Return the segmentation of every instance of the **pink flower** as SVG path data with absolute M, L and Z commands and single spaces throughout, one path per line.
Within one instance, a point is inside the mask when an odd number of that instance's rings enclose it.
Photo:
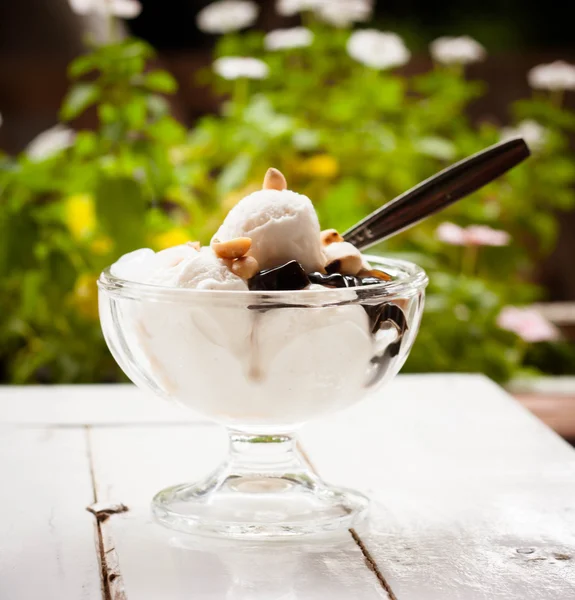
M 455 224 L 448 222 L 444 222 L 437 228 L 436 233 L 437 238 L 444 242 L 452 245 L 471 246 L 503 246 L 509 244 L 511 237 L 507 232 L 493 229 L 487 226 L 477 225 L 473 225 L 466 228 L 462 228 Z
M 469 241 L 469 245 L 500 246 L 506 246 L 510 241 L 510 235 L 505 231 L 493 229 L 487 226 L 475 225 L 467 227 L 466 232 Z
M 497 318 L 497 325 L 501 328 L 513 332 L 525 341 L 530 343 L 537 342 L 558 340 L 559 336 L 559 330 L 536 310 L 529 308 L 521 308 L 512 306 L 508 306 L 503 308 Z
M 466 238 L 464 229 L 450 222 L 443 222 L 436 230 L 436 237 L 443 242 L 453 245 L 466 245 Z

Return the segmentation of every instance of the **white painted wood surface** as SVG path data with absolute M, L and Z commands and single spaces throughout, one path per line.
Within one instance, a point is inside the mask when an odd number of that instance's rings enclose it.
M 93 600 L 101 598 L 101 588 L 94 534 L 93 518 L 84 508 L 94 501 L 84 430 L 10 429 L 0 425 L 0 599 L 5 600 Z
M 143 423 L 164 424 L 187 422 L 206 421 L 191 411 L 143 392 L 130 383 L 118 385 L 66 385 L 44 386 L 0 386 L 0 423 L 20 425 L 52 425 L 83 426 L 87 424 L 98 426 L 105 425 L 114 426 Z
M 310 429 L 302 439 L 319 472 L 329 481 L 342 481 L 369 494 L 375 502 L 371 532 L 359 531 L 367 548 L 399 600 L 570 600 L 575 598 L 575 451 L 493 383 L 483 378 L 452 376 L 441 385 L 404 386 L 405 394 L 392 394 L 377 407 L 373 402 L 345 415 L 337 415 L 320 434 Z
M 184 411 L 145 396 L 130 386 L 95 386 L 44 388 L 0 388 L 0 424 L 11 424 L 0 429 L 0 467 L 4 476 L 0 496 L 3 519 L 0 523 L 0 600 L 54 598 L 69 600 L 100 598 L 93 518 L 85 509 L 95 491 L 99 502 L 124 502 L 130 512 L 112 516 L 99 526 L 110 581 L 106 591 L 113 600 L 248 599 L 355 599 L 388 598 L 384 583 L 398 600 L 570 600 L 575 599 L 575 452 L 486 378 L 471 376 L 402 376 L 377 397 L 329 420 L 308 425 L 302 433 L 302 445 L 318 472 L 329 481 L 356 487 L 370 494 L 375 501 L 371 528 L 358 531 L 363 552 L 350 535 L 329 542 L 276 544 L 214 542 L 176 534 L 151 523 L 148 511 L 150 497 L 163 486 L 200 477 L 213 467 L 226 451 L 223 431 Z M 39 549 L 52 548 L 52 539 L 60 540 L 53 554 L 64 560 L 41 561 Z M 89 441 L 96 490 L 90 487 L 90 470 L 85 454 Z M 34 491 L 49 499 L 47 505 L 33 500 Z M 367 567 L 366 556 L 374 563 L 380 577 Z M 50 527 L 50 511 L 44 506 L 55 506 Z M 34 568 L 35 580 L 24 575 Z

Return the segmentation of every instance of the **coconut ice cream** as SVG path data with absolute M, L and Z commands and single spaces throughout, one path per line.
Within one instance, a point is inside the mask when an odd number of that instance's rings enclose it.
M 119 302 L 112 318 L 104 306 L 102 320 L 115 318 L 127 339 L 107 339 L 112 351 L 129 376 L 137 383 L 144 381 L 156 390 L 231 426 L 247 422 L 264 428 L 276 423 L 292 426 L 357 401 L 357 391 L 375 382 L 385 363 L 387 349 L 401 342 L 407 320 L 396 312 L 358 304 L 355 289 L 388 281 L 391 276 L 370 266 L 357 249 L 347 242 L 334 230 L 320 231 L 319 221 L 309 197 L 287 190 L 284 177 L 272 168 L 265 177 L 263 189 L 242 199 L 229 213 L 207 248 L 192 242 L 154 253 L 151 249 L 141 249 L 121 257 L 111 268 L 112 276 L 148 285 L 150 290 L 198 290 L 193 297 L 176 296 L 169 302 L 150 300 Z M 347 287 L 341 301 L 331 304 L 322 300 L 324 290 Z M 289 303 L 274 304 L 266 294 L 278 292 L 294 292 Z M 132 347 L 132 364 L 122 361 L 123 347 Z M 381 355 L 381 362 L 372 360 L 375 354 Z
M 257 260 L 261 270 L 280 266 L 292 260 L 298 261 L 307 272 L 323 270 L 325 259 L 320 240 L 320 227 L 318 217 L 311 201 L 308 197 L 286 189 L 287 185 L 284 178 L 278 171 L 270 169 L 264 181 L 264 189 L 253 193 L 241 200 L 228 214 L 215 236 L 218 241 L 226 241 L 236 238 L 247 237 L 251 239 L 249 254 Z

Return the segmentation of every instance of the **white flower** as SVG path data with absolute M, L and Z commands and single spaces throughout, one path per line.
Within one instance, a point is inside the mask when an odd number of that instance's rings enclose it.
M 259 10 L 258 6 L 250 0 L 219 0 L 207 6 L 198 13 L 196 21 L 199 29 L 207 33 L 222 34 L 243 29 L 253 25 L 257 18 Z
M 534 120 L 523 120 L 515 127 L 506 127 L 501 130 L 501 141 L 518 137 L 523 138 L 530 148 L 535 151 L 541 149 L 545 144 L 548 138 L 548 130 Z
M 322 20 L 337 27 L 346 27 L 356 22 L 364 22 L 371 19 L 373 8 L 373 4 L 372 0 L 324 0 L 315 9 L 316 15 Z
M 276 3 L 276 9 L 281 16 L 292 16 L 300 12 L 311 10 L 315 10 L 324 0 L 278 0 Z
M 385 69 L 400 66 L 405 64 L 409 61 L 410 53 L 404 44 L 403 41 L 397 34 L 389 32 L 381 32 L 377 30 L 369 29 L 357 31 L 351 34 L 347 44 L 347 50 L 350 56 L 359 62 L 376 69 Z
M 292 16 L 300 12 L 308 11 L 312 11 L 322 20 L 338 27 L 345 27 L 355 22 L 361 22 L 369 20 L 372 14 L 373 6 L 373 0 L 278 0 L 276 4 L 276 8 L 279 13 L 284 16 Z
M 25 152 L 29 158 L 35 161 L 40 161 L 48 158 L 54 154 L 72 145 L 75 138 L 75 132 L 71 129 L 61 124 L 59 124 L 41 133 L 32 140 L 25 149 Z
M 269 70 L 268 65 L 259 59 L 248 57 L 222 57 L 214 61 L 213 66 L 214 71 L 223 78 L 229 80 L 234 80 L 239 78 L 256 79 L 264 79 L 268 76 Z
M 433 41 L 430 45 L 430 51 L 433 58 L 438 62 L 444 64 L 467 64 L 480 61 L 484 59 L 486 55 L 485 48 L 478 42 L 469 36 L 453 37 L 444 36 Z
M 562 61 L 556 61 L 549 64 L 541 64 L 531 69 L 528 74 L 528 81 L 530 86 L 536 89 L 559 90 L 575 90 L 575 66 Z
M 81 15 L 93 14 L 108 15 L 113 15 L 122 18 L 130 19 L 138 16 L 142 10 L 142 6 L 138 0 L 69 0 L 69 4 L 74 12 Z
M 266 49 L 271 51 L 311 46 L 313 39 L 313 33 L 308 29 L 304 27 L 296 27 L 288 29 L 280 29 L 269 32 L 265 37 L 264 41 L 264 45 Z

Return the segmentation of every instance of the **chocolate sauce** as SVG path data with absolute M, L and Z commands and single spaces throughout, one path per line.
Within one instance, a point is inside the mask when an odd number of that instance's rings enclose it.
M 301 290 L 305 288 L 310 284 L 310 280 L 302 266 L 298 261 L 293 260 L 280 266 L 261 271 L 248 281 L 248 286 L 251 291 L 282 291 Z
M 391 321 L 397 328 L 401 336 L 403 335 L 407 328 L 407 321 L 403 312 L 398 306 L 389 302 L 384 302 L 384 303 L 372 305 L 368 304 L 363 304 L 362 306 L 367 313 L 370 320 L 371 328 L 371 332 L 374 333 L 379 330 L 384 322 Z
M 317 272 L 313 272 L 308 275 L 310 282 L 332 288 L 342 288 L 357 287 L 362 285 L 360 278 L 349 275 L 343 275 L 339 273 L 328 274 L 324 274 Z
M 373 275 L 360 276 L 346 275 L 337 272 L 325 274 L 317 272 L 313 272 L 308 275 L 310 282 L 333 288 L 358 287 L 380 284 L 387 279 Z
M 363 307 L 367 313 L 370 320 L 371 331 L 374 336 L 386 323 L 390 323 L 398 329 L 398 339 L 394 342 L 388 345 L 382 353 L 375 356 L 371 359 L 371 363 L 376 367 L 366 387 L 371 387 L 380 381 L 387 372 L 392 359 L 398 355 L 404 338 L 404 333 L 408 329 L 407 320 L 403 311 L 399 306 L 389 302 L 385 302 L 377 305 L 370 305 L 364 304 Z
M 383 280 L 376 277 L 371 276 L 367 276 L 365 277 L 361 277 L 360 280 L 360 285 L 365 286 L 379 284 L 381 284 Z

